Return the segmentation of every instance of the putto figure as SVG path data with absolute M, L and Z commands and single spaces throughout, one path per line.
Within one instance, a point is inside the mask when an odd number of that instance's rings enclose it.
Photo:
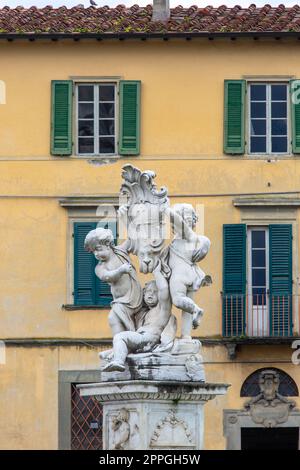
M 210 246 L 210 240 L 206 237 L 195 233 L 194 230 L 197 220 L 196 212 L 191 204 L 175 204 L 172 209 L 169 208 L 165 211 L 170 214 L 171 223 L 175 236 L 169 247 L 169 266 L 171 269 L 171 275 L 169 281 L 170 291 L 173 304 L 178 308 L 182 310 L 182 317 L 181 338 L 190 339 L 191 329 L 198 327 L 201 318 L 203 314 L 203 309 L 196 304 L 193 299 L 193 294 L 202 286 L 211 283 L 211 276 L 206 276 L 204 272 L 198 267 L 196 263 L 202 260 L 208 253 Z
M 101 370 L 106 372 L 117 371 L 121 372 L 125 370 L 125 362 L 128 354 L 136 352 L 150 352 L 161 340 L 161 336 L 167 325 L 171 316 L 171 302 L 167 280 L 161 272 L 161 264 L 160 261 L 153 272 L 155 280 L 146 283 L 144 290 L 144 299 L 145 307 L 136 316 L 136 321 L 137 329 L 135 332 L 131 331 L 121 332 L 115 335 L 113 339 L 113 359 Z M 106 353 L 100 353 L 100 357 L 106 357 Z
M 99 262 L 95 268 L 95 272 L 99 279 L 110 284 L 113 298 L 111 306 L 111 310 L 108 317 L 113 336 L 123 331 L 135 331 L 135 326 L 134 315 L 141 309 L 143 296 L 141 286 L 137 278 L 136 272 L 130 261 L 129 255 L 127 250 L 128 241 L 118 246 L 114 246 L 114 238 L 110 229 L 98 228 L 89 232 L 85 239 L 84 247 L 88 251 L 92 252 Z

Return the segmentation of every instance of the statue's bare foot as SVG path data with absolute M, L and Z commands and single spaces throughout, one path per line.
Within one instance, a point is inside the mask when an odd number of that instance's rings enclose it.
M 199 308 L 197 308 L 197 309 L 193 315 L 192 324 L 192 328 L 195 329 L 199 326 L 201 317 L 203 316 L 203 309 Z
M 107 372 L 118 371 L 122 372 L 125 371 L 125 365 L 116 361 L 113 361 L 108 364 L 102 369 L 102 372 Z
M 99 352 L 99 358 L 102 359 L 106 360 L 107 361 L 111 361 L 113 358 L 113 350 L 112 348 L 110 349 Z

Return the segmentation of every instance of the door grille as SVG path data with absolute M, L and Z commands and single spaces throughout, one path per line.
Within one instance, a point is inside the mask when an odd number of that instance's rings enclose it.
M 71 384 L 71 432 L 71 450 L 97 450 L 102 449 L 102 406 L 92 397 L 81 397 L 79 391 L 76 387 L 77 384 Z

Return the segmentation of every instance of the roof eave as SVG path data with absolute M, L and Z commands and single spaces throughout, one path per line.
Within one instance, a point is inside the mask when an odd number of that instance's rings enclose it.
M 300 38 L 300 31 L 265 31 L 221 32 L 213 32 L 204 31 L 200 32 L 139 32 L 117 33 L 87 33 L 89 32 L 79 33 L 76 32 L 72 33 L 37 33 L 33 32 L 25 33 L 0 33 L 0 39 L 8 40 L 8 41 L 24 39 L 33 41 L 42 39 L 55 40 L 69 39 L 76 40 L 92 39 L 103 40 L 115 39 L 119 40 L 132 39 L 165 39 L 180 38 L 184 39 L 201 38 L 215 39 L 220 38 L 226 38 L 235 39 L 248 37 L 253 38 L 273 37 L 274 38 L 293 37 Z

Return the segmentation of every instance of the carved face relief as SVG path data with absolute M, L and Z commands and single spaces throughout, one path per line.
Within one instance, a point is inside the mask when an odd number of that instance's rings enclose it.
M 139 266 L 140 272 L 145 273 L 143 274 L 152 273 L 158 263 L 160 253 L 156 253 L 150 243 L 149 241 L 148 244 L 146 244 L 140 248 L 138 252 Z

